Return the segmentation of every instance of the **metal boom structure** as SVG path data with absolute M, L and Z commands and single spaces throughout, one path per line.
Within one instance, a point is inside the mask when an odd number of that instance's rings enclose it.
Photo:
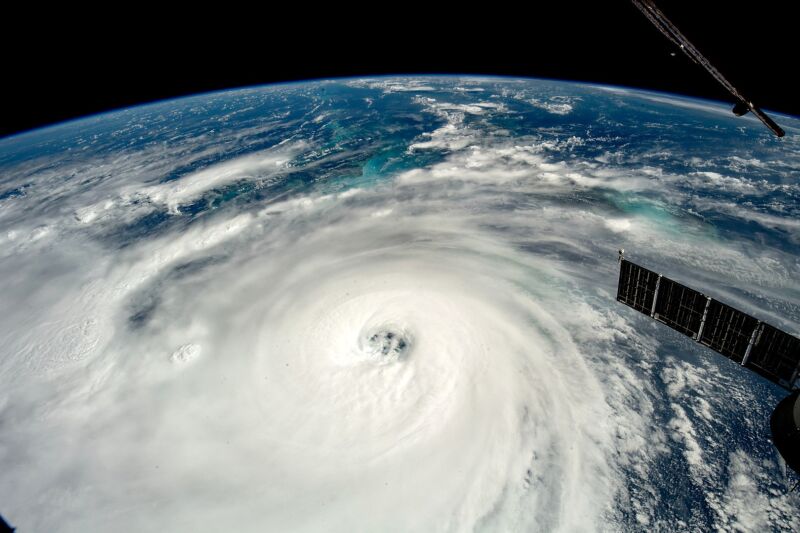
M 632 0 L 632 2 L 658 30 L 683 51 L 690 59 L 710 73 L 737 101 L 733 111 L 738 117 L 750 110 L 763 124 L 779 137 L 783 137 L 786 132 L 758 107 L 742 95 L 678 29 L 651 0 Z

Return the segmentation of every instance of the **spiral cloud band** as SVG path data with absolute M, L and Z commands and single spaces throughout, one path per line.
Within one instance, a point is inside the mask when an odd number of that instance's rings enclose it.
M 785 477 L 760 425 L 781 393 L 615 304 L 616 249 L 622 246 L 769 319 L 800 323 L 796 219 L 756 208 L 762 190 L 774 186 L 769 200 L 797 209 L 798 186 L 764 183 L 761 190 L 732 169 L 678 171 L 659 159 L 657 147 L 630 148 L 570 117 L 594 98 L 606 102 L 612 123 L 619 91 L 481 80 L 399 79 L 338 82 L 327 87 L 365 95 L 354 108 L 319 95 L 321 86 L 276 87 L 218 96 L 222 112 L 204 99 L 192 104 L 211 114 L 213 128 L 179 135 L 164 125 L 165 143 L 102 152 L 2 160 L 3 177 L 32 184 L 2 201 L 1 314 L 0 512 L 31 531 L 202 531 L 548 531 L 797 528 L 797 497 L 775 490 Z M 761 225 L 762 237 L 750 241 L 727 234 L 708 215 L 713 211 Z M 517 131 L 517 107 L 575 127 Z M 416 113 L 382 110 L 389 123 L 347 122 L 396 97 Z M 162 111 L 145 108 L 120 117 L 123 139 Z M 697 195 L 704 188 L 729 189 L 754 201 L 739 210 L 728 198 Z M 796 152 L 758 162 L 778 173 L 798 162 Z M 234 117 L 263 100 L 259 118 L 231 126 Z M 671 101 L 656 104 L 644 93 L 623 97 L 690 114 Z M 744 435 L 729 448 L 712 436 L 726 431 Z M 758 285 L 760 297 L 736 291 L 742 285 Z M 788 237 L 781 246 L 771 244 L 771 231 Z M 717 164 L 743 164 L 727 156 Z M 603 149 L 582 153 L 593 142 Z

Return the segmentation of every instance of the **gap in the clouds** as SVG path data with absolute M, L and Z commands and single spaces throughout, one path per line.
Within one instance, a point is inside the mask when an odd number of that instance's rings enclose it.
M 735 509 L 723 507 L 725 489 L 739 473 L 731 470 L 730 441 L 746 446 L 750 455 L 757 457 L 772 457 L 776 454 L 771 447 L 768 423 L 771 405 L 781 398 L 783 391 L 733 362 L 708 351 L 690 340 L 672 331 L 665 331 L 659 338 L 657 352 L 643 381 L 649 381 L 653 387 L 648 393 L 653 396 L 654 420 L 666 421 L 666 453 L 653 453 L 646 486 L 628 487 L 629 492 L 650 503 L 655 525 L 683 523 L 690 529 L 703 528 L 710 524 L 727 523 Z M 770 478 L 753 474 L 760 490 L 774 493 L 781 490 L 780 484 Z M 640 317 L 634 317 L 633 321 L 644 330 L 663 328 Z M 637 368 L 637 361 L 629 361 L 630 368 Z M 747 506 L 748 502 L 735 502 L 735 506 Z M 755 398 L 770 398 L 766 403 Z M 764 478 L 770 481 L 764 486 Z
M 321 193 L 339 192 L 357 188 L 370 188 L 388 181 L 402 172 L 416 168 L 423 168 L 444 161 L 446 156 L 436 152 L 408 153 L 404 145 L 389 148 L 375 156 L 365 160 L 362 165 L 352 169 L 352 172 L 343 174 L 335 179 L 326 181 L 320 190 Z
M 0 192 L 0 201 L 25 196 L 24 188 L 27 186 L 23 185 L 24 186 L 17 187 Z
M 141 217 L 132 223 L 113 228 L 102 235 L 103 239 L 114 248 L 122 249 L 132 245 L 141 240 L 154 238 L 164 234 L 164 233 L 175 226 L 171 223 L 179 219 L 165 210 L 159 210 L 147 214 Z M 181 225 L 185 226 L 185 222 L 181 221 Z
M 299 194 L 306 194 L 316 191 L 322 193 L 354 187 L 370 187 L 399 172 L 422 165 L 429 165 L 443 160 L 443 154 L 429 152 L 418 154 L 407 153 L 407 145 L 424 130 L 431 127 L 431 122 L 414 116 L 404 117 L 392 122 L 391 134 L 376 135 L 384 126 L 383 121 L 367 122 L 365 117 L 342 115 L 339 109 L 317 123 L 306 119 L 291 136 L 314 142 L 318 147 L 298 157 L 284 174 L 263 181 L 256 175 L 224 187 L 214 189 L 187 203 L 177 206 L 178 215 L 160 210 L 145 215 L 108 233 L 105 240 L 111 244 L 122 248 L 142 239 L 154 237 L 172 229 L 184 227 L 207 212 L 228 206 L 239 209 L 251 206 L 267 204 L 277 198 L 284 199 Z M 257 139 L 250 138 L 245 146 L 230 146 L 223 161 L 232 161 L 239 157 L 274 146 L 287 132 L 284 126 L 268 131 L 259 131 Z M 217 156 L 202 157 L 186 165 L 173 169 L 157 181 L 161 183 L 178 182 L 186 176 L 220 162 Z M 383 111 L 394 106 L 400 109 L 407 101 L 378 98 L 376 109 Z M 344 95 L 356 105 L 362 97 L 355 98 L 351 91 L 332 91 L 328 92 L 340 96 Z M 304 111 L 301 118 L 310 118 L 308 112 Z
M 227 256 L 217 255 L 211 255 L 182 262 L 171 268 L 161 275 L 146 284 L 129 298 L 126 309 L 128 327 L 134 331 L 147 328 L 151 324 L 164 301 L 163 297 L 166 292 L 175 288 L 176 284 L 192 278 L 203 273 L 210 268 L 225 262 Z
M 785 228 L 777 227 L 765 228 L 765 224 L 754 220 L 745 220 L 734 214 L 729 215 L 718 213 L 707 213 L 707 221 L 719 232 L 720 236 L 731 242 L 746 240 L 754 242 L 766 247 L 778 250 L 784 250 L 791 253 L 800 254 L 800 238 L 794 233 Z
M 128 324 L 131 329 L 136 330 L 144 328 L 149 324 L 161 302 L 159 296 L 154 292 L 147 292 L 137 298 L 135 304 L 133 304 L 128 319 Z
M 550 258 L 557 261 L 569 263 L 573 268 L 577 266 L 587 271 L 587 277 L 594 277 L 596 274 L 596 268 L 605 262 L 600 258 L 594 257 L 587 257 L 582 249 L 572 244 L 560 241 L 549 241 L 547 236 L 542 236 L 539 240 L 534 240 L 520 241 L 517 245 L 518 250 L 524 253 L 534 254 L 539 257 Z

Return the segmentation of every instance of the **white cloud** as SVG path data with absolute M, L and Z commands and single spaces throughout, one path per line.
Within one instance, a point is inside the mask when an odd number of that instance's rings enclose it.
M 550 99 L 551 100 L 542 100 L 534 98 L 529 100 L 529 103 L 550 113 L 560 115 L 566 115 L 572 112 L 574 108 L 573 103 L 566 101 Z
M 141 189 L 135 193 L 148 197 L 152 202 L 166 204 L 172 213 L 178 213 L 180 205 L 197 198 L 204 192 L 241 180 L 263 180 L 272 178 L 286 170 L 288 164 L 309 146 L 303 142 L 285 144 L 262 152 L 244 156 L 209 167 L 194 173 L 169 182 Z

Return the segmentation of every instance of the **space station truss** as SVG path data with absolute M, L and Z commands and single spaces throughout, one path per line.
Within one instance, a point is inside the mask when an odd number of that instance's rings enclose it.
M 662 275 L 642 267 L 623 258 L 620 262 L 620 271 L 617 300 L 691 338 L 783 387 L 791 390 L 800 388 L 800 339 L 786 333 L 749 315 Z

